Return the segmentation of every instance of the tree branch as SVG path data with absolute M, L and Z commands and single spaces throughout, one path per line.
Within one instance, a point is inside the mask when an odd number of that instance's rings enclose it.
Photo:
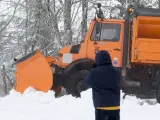
M 18 6 L 18 4 L 17 4 L 15 8 L 12 16 L 8 22 L 6 24 L 0 31 L 0 35 L 2 33 L 5 28 L 6 30 L 6 28 L 10 23 L 14 17 L 15 14 Z M 19 0 L 18 3 L 20 2 L 22 0 Z

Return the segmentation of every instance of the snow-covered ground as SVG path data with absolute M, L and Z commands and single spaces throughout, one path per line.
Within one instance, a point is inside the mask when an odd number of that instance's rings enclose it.
M 94 120 L 94 110 L 92 102 L 92 98 L 91 89 L 82 93 L 82 97 L 80 98 L 75 98 L 70 96 L 64 96 L 60 98 L 54 98 L 54 92 L 50 91 L 48 93 L 38 92 L 31 88 L 28 88 L 23 95 L 12 90 L 9 95 L 3 98 L 0 98 L 0 120 Z M 121 120 L 158 120 L 160 119 L 159 115 L 160 107 L 159 103 L 157 105 L 155 100 L 150 100 L 146 101 L 144 100 L 140 100 L 134 97 L 128 96 L 127 96 L 125 100 L 121 100 Z

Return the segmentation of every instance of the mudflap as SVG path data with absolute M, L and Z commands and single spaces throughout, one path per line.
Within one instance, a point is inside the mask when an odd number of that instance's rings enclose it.
M 46 59 L 39 51 L 35 51 L 35 52 L 22 58 L 16 62 L 16 70 L 15 74 L 16 78 L 16 83 L 14 87 L 15 90 L 22 93 L 29 87 L 32 87 L 37 90 L 40 91 L 46 92 L 51 89 L 51 88 L 53 84 L 53 77 L 52 73 L 51 68 L 48 63 Z

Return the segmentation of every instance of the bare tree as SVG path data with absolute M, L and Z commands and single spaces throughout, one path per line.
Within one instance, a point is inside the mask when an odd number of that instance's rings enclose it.
M 72 40 L 72 35 L 71 22 L 72 18 L 71 20 L 71 8 L 72 4 L 71 6 L 71 0 L 64 0 L 64 8 L 63 12 L 64 16 L 64 35 L 65 33 L 64 39 L 66 42 L 66 44 L 71 44 Z
M 160 0 L 156 0 L 156 3 L 159 9 L 160 9 Z
M 58 25 L 58 14 L 62 8 L 59 8 L 56 12 L 56 2 L 57 1 L 53 0 L 52 4 L 53 2 L 53 10 L 49 7 L 48 6 L 50 14 L 50 15 L 53 25 L 54 32 L 55 34 L 55 38 L 57 41 L 58 49 L 60 45 L 61 47 L 62 45 L 61 37 Z M 50 3 L 50 1 L 48 0 L 48 3 Z M 47 5 L 51 6 L 50 5 L 50 4 Z
M 87 20 L 88 6 L 88 0 L 82 0 L 82 19 L 81 28 L 82 32 L 81 30 L 82 36 L 82 38 L 83 40 L 87 31 Z
M 21 1 L 19 0 L 19 1 L 15 7 L 14 10 L 13 14 L 6 24 L 4 25 L 3 26 L 0 30 L 0 35 L 3 31 L 4 30 L 5 30 L 12 20 L 13 19 L 17 9 L 18 5 L 18 3 Z

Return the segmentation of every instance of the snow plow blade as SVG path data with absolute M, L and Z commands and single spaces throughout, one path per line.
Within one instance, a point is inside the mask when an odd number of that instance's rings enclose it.
M 51 89 L 51 88 L 53 84 L 53 77 L 51 69 L 46 59 L 39 51 L 35 51 L 35 52 L 28 55 L 16 61 L 16 74 L 15 72 L 16 79 L 16 83 L 14 89 L 19 92 L 23 93 L 28 87 L 32 87 L 37 90 L 40 91 L 46 92 Z

